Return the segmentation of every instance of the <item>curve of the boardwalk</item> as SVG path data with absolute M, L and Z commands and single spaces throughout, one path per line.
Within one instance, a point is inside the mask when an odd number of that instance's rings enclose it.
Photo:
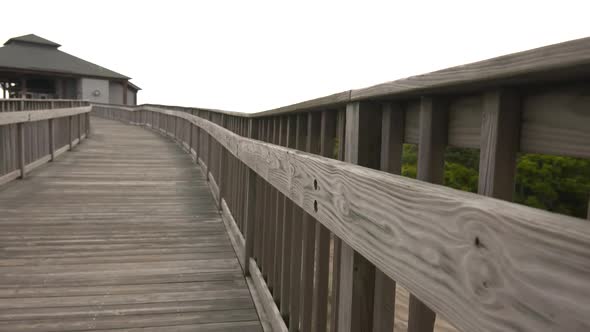
M 22 181 L 15 181 L 0 187 L 0 231 L 1 247 L 0 288 L 1 295 L 0 331 L 59 331 L 140 329 L 144 331 L 261 331 L 260 323 L 237 259 L 204 177 L 191 160 L 176 144 L 151 131 L 109 120 L 92 118 L 93 136 L 63 156 L 37 170 Z

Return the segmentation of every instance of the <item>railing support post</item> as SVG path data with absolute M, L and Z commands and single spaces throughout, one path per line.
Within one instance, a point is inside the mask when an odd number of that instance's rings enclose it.
M 69 146 L 69 150 L 71 151 L 73 147 L 73 118 L 72 116 L 68 116 L 68 134 Z
M 218 184 L 218 206 L 221 211 L 222 207 L 222 200 L 226 195 L 227 190 L 225 188 L 227 185 L 225 177 L 227 172 L 226 157 L 227 151 L 219 141 L 219 162 L 218 173 L 219 175 L 217 180 Z M 225 128 L 227 124 L 227 117 L 225 114 L 221 114 L 221 126 Z
M 18 123 L 17 125 L 18 147 L 18 159 L 20 172 L 20 179 L 24 179 L 26 174 L 25 169 L 25 142 L 24 129 L 25 123 Z
M 247 168 L 246 186 L 245 207 L 245 228 L 244 232 L 245 238 L 244 263 L 244 275 L 249 276 L 250 274 L 248 262 L 253 255 L 254 249 L 254 242 L 256 229 L 255 220 L 255 216 L 257 196 L 256 189 L 256 174 L 253 169 Z
M 448 132 L 448 108 L 445 102 L 439 98 L 427 97 L 422 97 L 421 101 L 419 121 L 419 144 L 417 172 L 417 179 L 437 184 L 442 184 L 444 179 L 444 152 L 447 144 Z M 433 332 L 436 315 L 430 308 L 414 295 L 410 293 L 408 324 L 408 332 Z
M 85 127 L 86 136 L 87 140 L 90 136 L 90 112 L 88 112 L 85 117 L 86 119 L 86 129 Z
M 82 136 L 82 130 L 83 114 L 79 114 L 77 117 L 78 119 L 78 123 L 77 127 L 78 131 L 78 144 L 81 144 Z
M 341 242 L 341 251 L 338 314 L 338 331 L 346 332 L 359 331 L 373 331 L 373 323 L 375 267 L 361 255 L 357 253 L 346 243 Z M 346 105 L 345 154 L 345 161 L 378 170 L 380 166 L 380 150 L 379 152 L 381 129 L 380 105 L 369 102 L 356 102 Z
M 49 147 L 50 157 L 50 161 L 54 161 L 55 157 L 55 152 L 54 133 L 54 120 L 49 118 L 48 123 L 48 131 Z

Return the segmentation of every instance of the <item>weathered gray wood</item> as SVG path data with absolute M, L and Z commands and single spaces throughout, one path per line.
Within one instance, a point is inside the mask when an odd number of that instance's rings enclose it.
M 448 113 L 447 104 L 439 98 L 422 97 L 421 101 L 420 116 L 418 166 L 417 177 L 420 180 L 438 184 L 442 184 L 444 180 L 444 152 L 446 147 L 448 135 Z M 409 304 L 408 332 L 430 332 L 434 331 L 435 313 L 414 294 L 410 294 Z
M 96 140 L 89 140 L 70 154 L 31 174 L 26 181 L 16 181 L 0 190 L 0 237 L 5 250 L 0 268 L 0 296 L 7 301 L 0 301 L 0 330 L 11 331 L 135 330 L 168 331 L 175 325 L 181 332 L 183 325 L 192 325 L 192 330 L 217 331 L 260 331 L 260 326 L 250 295 L 213 200 L 207 191 L 206 182 L 179 147 L 149 131 L 107 120 L 93 118 Z
M 244 260 L 246 263 L 244 266 L 244 272 L 245 276 L 249 276 L 250 274 L 249 270 L 250 264 L 247 263 L 254 257 L 254 242 L 257 230 L 255 216 L 255 209 L 257 205 L 257 195 L 255 183 L 256 183 L 256 173 L 252 170 L 248 170 L 248 174 L 246 180 L 246 189 L 247 189 L 245 198 L 245 230 L 243 231 L 245 235 L 245 241 Z
M 590 56 L 587 51 L 590 46 L 590 38 L 584 38 L 502 56 L 482 61 L 450 68 L 434 72 L 376 85 L 368 88 L 351 91 L 351 101 L 376 97 L 412 95 L 443 91 L 449 91 L 472 90 L 474 86 L 486 86 L 491 85 L 500 86 L 509 83 L 515 83 L 538 82 L 542 80 L 550 81 L 556 77 L 581 77 L 588 74 L 588 64 L 590 60 Z
M 273 331 L 286 332 L 288 330 L 281 316 L 279 311 L 274 302 L 272 295 L 269 291 L 269 287 L 265 283 L 264 279 L 257 266 L 254 260 L 250 259 L 250 265 L 249 270 L 251 275 L 251 279 L 255 286 L 257 292 L 265 309 L 265 311 L 269 318 Z
M 362 256 L 349 247 L 345 242 L 341 244 L 341 254 L 339 319 L 339 331 L 372 331 L 374 295 L 375 267 Z M 380 168 L 381 136 L 381 108 L 378 104 L 367 102 L 357 102 L 346 105 L 345 161 L 367 167 L 376 169 Z
M 291 258 L 292 242 L 291 242 L 293 230 L 293 205 L 290 199 L 286 195 L 281 195 L 283 209 L 281 217 L 283 225 L 282 234 L 282 250 L 281 255 L 282 259 L 281 270 L 281 292 L 280 296 L 281 302 L 280 310 L 284 320 L 289 324 L 289 318 L 291 302 L 291 264 L 292 266 Z M 282 127 L 284 132 L 284 146 L 291 148 L 294 148 L 296 144 L 295 139 L 296 123 L 294 117 L 285 117 L 283 120 L 284 122 Z
M 298 206 L 294 206 L 292 212 L 292 219 L 293 223 L 291 245 L 292 243 L 291 258 L 291 265 L 290 269 L 292 274 L 290 290 L 291 296 L 289 323 L 289 332 L 300 331 L 301 314 L 300 301 L 302 294 L 300 289 L 301 285 L 302 247 L 302 228 L 298 225 L 302 220 L 302 209 Z M 301 113 L 296 115 L 295 124 L 295 144 L 294 148 L 298 150 L 303 150 L 306 145 L 307 127 L 307 114 Z
M 514 92 L 503 90 L 496 90 L 485 94 L 483 104 L 480 158 L 479 170 L 478 193 L 484 195 L 512 201 L 514 195 L 516 171 L 516 161 L 519 148 L 520 130 L 520 99 Z
M 73 116 L 70 116 L 66 119 L 68 119 L 68 138 L 69 150 L 72 150 L 74 145 L 73 142 L 74 141 L 73 134 Z
M 282 243 L 283 221 L 283 205 L 282 207 L 283 200 L 282 195 L 277 189 L 273 188 L 272 206 L 273 210 L 272 218 L 274 225 L 274 233 L 273 237 L 274 243 L 273 264 L 274 268 L 273 283 L 275 285 L 273 295 L 275 302 L 281 306 L 281 296 L 283 285 L 281 284 L 282 258 Z M 282 145 L 284 123 L 283 122 L 280 117 L 274 117 L 273 144 Z
M 17 131 L 18 153 L 18 162 L 20 173 L 20 179 L 24 179 L 26 175 L 25 164 L 26 166 L 25 157 L 26 152 L 25 147 L 25 127 L 24 129 L 25 124 L 23 123 L 18 123 L 17 126 Z
M 399 104 L 389 103 L 383 105 L 382 114 L 381 149 L 381 162 L 380 169 L 393 174 L 401 174 L 404 133 L 404 111 Z M 395 291 L 396 285 L 394 281 L 386 275 L 379 269 L 375 269 L 375 283 L 373 313 L 373 331 L 378 332 L 390 332 L 394 329 L 395 306 Z
M 420 116 L 419 150 L 418 153 L 417 178 L 420 180 L 438 184 L 443 184 L 444 168 L 444 153 L 447 143 L 448 114 L 447 109 L 447 104 L 439 98 L 423 97 L 421 101 Z
M 332 241 L 332 245 L 333 251 L 332 255 L 331 284 L 331 293 L 330 304 L 331 310 L 330 314 L 329 331 L 338 331 L 339 296 L 340 280 L 340 273 L 341 265 L 340 267 L 341 249 L 341 240 L 333 234 Z M 337 124 L 336 133 L 338 142 L 337 159 L 343 161 L 344 159 L 345 135 L 345 128 L 346 110 L 339 110 L 337 114 Z
M 77 107 L 79 108 L 55 109 L 51 110 L 31 111 L 8 112 L 0 113 L 0 125 L 13 124 L 25 122 L 35 122 L 44 120 L 62 118 L 90 112 L 92 107 Z
M 480 148 L 480 139 L 482 127 L 482 112 L 483 106 L 482 95 L 456 98 L 449 103 L 448 110 L 448 146 L 470 148 Z
M 226 196 L 227 192 L 225 178 L 227 174 L 227 170 L 226 151 L 222 144 L 218 144 L 219 148 L 218 152 L 219 156 L 218 176 L 217 181 L 219 185 L 219 205 L 221 208 L 221 200 Z M 226 128 L 227 124 L 227 117 L 223 114 L 221 114 L 221 126 Z
M 300 329 L 303 331 L 312 331 L 313 306 L 314 284 L 314 265 L 315 251 L 315 221 L 309 213 L 303 213 L 303 217 L 301 225 L 302 243 L 301 284 L 300 295 L 301 299 L 300 303 L 301 313 L 301 325 Z M 320 152 L 321 132 L 321 114 L 316 112 L 308 112 L 307 119 L 306 152 L 317 154 Z M 311 186 L 312 182 L 307 185 Z
M 522 101 L 522 123 L 520 147 L 523 152 L 590 158 L 590 132 L 589 128 L 590 116 L 590 97 L 590 87 L 587 83 L 532 92 L 523 96 Z
M 590 232 L 585 221 L 451 189 L 351 165 L 240 137 L 200 119 L 191 119 L 223 144 L 233 154 L 300 207 L 315 217 L 345 242 L 447 319 L 461 330 L 474 331 L 501 331 L 517 329 L 524 331 L 584 330 L 589 329 L 588 292 L 586 273 L 590 266 L 586 253 Z M 308 185 L 318 178 L 325 183 L 322 190 L 314 191 Z M 506 319 L 506 308 L 510 308 L 510 319 Z M 314 201 L 318 201 L 318 210 L 314 209 Z M 564 303 L 561 298 L 574 299 Z
M 312 313 L 312 323 L 313 321 L 312 331 L 325 331 L 327 327 L 328 301 L 329 262 L 330 258 L 330 233 L 328 229 L 320 223 L 316 221 L 315 226 L 315 237 L 316 259 L 315 267 L 313 276 L 314 278 L 314 289 L 312 303 L 313 312 Z M 320 137 L 320 155 L 330 158 L 334 158 L 334 152 L 336 133 L 336 111 L 323 111 L 321 114 Z M 314 181 L 314 189 L 319 190 L 321 183 Z

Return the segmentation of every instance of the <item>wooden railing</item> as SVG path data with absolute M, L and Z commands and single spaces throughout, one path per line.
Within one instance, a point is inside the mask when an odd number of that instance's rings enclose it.
M 20 177 L 24 178 L 27 173 L 39 166 L 53 159 L 64 152 L 70 150 L 89 134 L 89 113 L 91 109 L 88 102 L 77 100 L 41 100 L 19 99 L 0 100 L 0 185 Z
M 173 138 L 192 155 L 206 174 L 248 281 L 262 307 L 261 318 L 276 331 L 391 331 L 394 323 L 395 289 L 401 285 L 410 292 L 408 332 L 432 331 L 437 314 L 461 331 L 590 331 L 590 225 L 587 221 L 511 203 L 514 190 L 516 154 L 529 152 L 590 158 L 590 39 L 583 39 L 357 90 L 352 90 L 274 110 L 251 114 L 158 105 L 131 107 L 93 105 L 93 114 L 146 127 Z M 447 146 L 480 148 L 478 195 L 443 187 L 444 151 Z M 403 143 L 419 144 L 417 180 L 399 176 Z
M 436 313 L 462 331 L 590 331 L 590 224 L 583 220 L 511 203 L 514 187 L 517 152 L 531 152 L 590 158 L 590 147 L 590 39 L 584 39 L 363 89 L 355 90 L 275 110 L 249 114 L 148 104 L 131 108 L 95 104 L 93 111 L 96 115 L 142 125 L 173 138 L 193 156 L 207 176 L 249 283 L 256 289 L 266 317 L 275 331 L 393 331 L 396 283 L 410 291 L 408 332 L 433 331 Z M 443 187 L 444 150 L 447 146 L 480 148 L 478 195 Z M 419 144 L 417 180 L 399 176 L 403 143 Z

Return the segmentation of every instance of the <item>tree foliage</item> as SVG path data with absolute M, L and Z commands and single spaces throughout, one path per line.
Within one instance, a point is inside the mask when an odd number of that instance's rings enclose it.
M 517 167 L 515 202 L 550 211 L 585 218 L 587 213 L 588 199 L 590 192 L 590 160 L 576 158 L 531 154 L 523 154 L 518 158 Z M 457 189 L 477 193 L 479 161 L 479 149 L 472 149 L 454 148 L 448 147 L 445 153 L 444 185 Z M 417 171 L 417 159 L 418 149 L 416 145 L 405 144 L 403 151 L 402 175 L 415 178 Z

